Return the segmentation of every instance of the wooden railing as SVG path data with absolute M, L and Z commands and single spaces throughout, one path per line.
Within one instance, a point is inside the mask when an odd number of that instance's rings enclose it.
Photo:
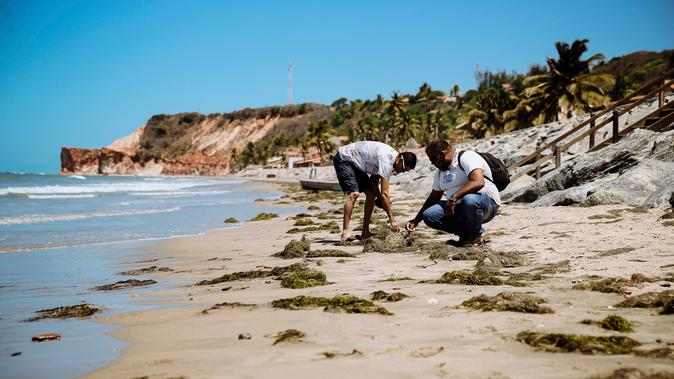
M 510 180 L 514 180 L 534 170 L 537 179 L 540 178 L 541 165 L 554 158 L 556 168 L 561 167 L 562 153 L 578 142 L 589 136 L 589 146 L 590 150 L 603 145 L 618 142 L 621 133 L 619 126 L 620 116 L 626 113 L 657 95 L 659 109 L 665 104 L 665 92 L 673 86 L 674 69 L 670 69 L 655 79 L 649 82 L 631 94 L 616 102 L 564 133 L 542 146 L 538 147 L 535 151 L 508 167 L 508 169 L 512 174 Z M 595 136 L 596 132 L 611 122 L 613 128 L 611 138 L 596 145 Z M 588 130 L 568 141 L 563 141 L 578 132 L 586 126 L 590 126 Z M 610 118 L 600 121 L 599 118 L 612 113 Z M 544 151 L 549 149 L 551 153 L 543 155 Z M 649 91 L 653 87 L 662 82 L 662 84 Z M 621 110 L 617 108 L 630 104 Z M 515 172 L 516 169 L 525 165 L 519 171 Z M 637 124 L 640 120 L 632 125 Z

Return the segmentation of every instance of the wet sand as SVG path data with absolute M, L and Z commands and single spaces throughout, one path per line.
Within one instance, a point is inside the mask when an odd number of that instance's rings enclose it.
M 626 367 L 674 372 L 674 355 L 664 358 L 650 358 L 629 354 L 609 355 L 543 351 L 516 340 L 519 332 L 562 333 L 595 336 L 626 336 L 640 342 L 639 351 L 674 347 L 674 315 L 659 315 L 659 308 L 616 308 L 616 303 L 645 292 L 671 290 L 674 267 L 674 229 L 658 219 L 664 210 L 633 211 L 623 206 L 529 208 L 521 205 L 505 205 L 487 226 L 488 248 L 496 256 L 509 255 L 521 258 L 511 267 L 498 267 L 500 278 L 517 273 L 544 273 L 542 280 L 523 279 L 526 286 L 419 283 L 439 279 L 444 273 L 457 270 L 474 270 L 476 260 L 429 259 L 428 252 L 412 248 L 400 253 L 361 252 L 362 246 L 334 246 L 339 235 L 323 231 L 304 233 L 312 240 L 311 249 L 337 249 L 358 254 L 356 258 L 335 257 L 284 259 L 272 257 L 292 239 L 299 239 L 303 234 L 286 234 L 296 221 L 285 219 L 245 223 L 241 228 L 216 231 L 200 236 L 172 239 L 155 248 L 156 266 L 162 266 L 162 257 L 171 257 L 173 272 L 157 274 L 157 278 L 182 279 L 194 283 L 229 273 L 306 263 L 310 269 L 323 272 L 332 284 L 302 289 L 281 288 L 280 281 L 270 277 L 199 286 L 185 285 L 146 295 L 146 300 L 178 304 L 169 308 L 121 314 L 104 320 L 122 326 L 112 335 L 130 343 L 116 363 L 88 374 L 84 378 L 264 378 L 335 378 L 342 377 L 377 378 L 586 378 Z M 411 297 L 396 302 L 374 301 L 394 314 L 390 315 L 323 312 L 322 307 L 306 310 L 272 309 L 272 300 L 303 295 L 331 297 L 347 293 L 366 300 L 373 291 L 404 292 Z M 505 291 L 524 292 L 541 298 L 554 313 L 486 312 L 456 307 L 466 300 L 482 294 L 493 296 Z M 571 288 L 576 285 L 592 283 L 589 274 L 603 277 L 629 277 L 637 272 L 654 281 L 619 287 L 616 294 Z M 600 320 L 609 315 L 619 315 L 632 322 L 634 332 L 620 333 L 581 323 L 585 319 Z M 339 199 L 308 200 L 322 210 L 307 211 L 316 223 L 341 222 L 341 216 L 325 210 L 338 207 Z M 420 202 L 398 195 L 394 208 L 408 215 L 396 217 L 401 224 L 413 216 Z M 274 344 L 277 333 L 293 328 L 305 333 L 299 342 Z M 451 236 L 439 235 L 421 224 L 418 234 L 443 243 Z M 252 304 L 256 307 L 221 307 L 202 315 L 202 311 L 222 302 Z M 409 277 L 413 280 L 381 281 L 393 277 Z M 239 335 L 248 333 L 252 339 L 239 339 Z M 379 210 L 375 219 L 386 218 Z M 568 265 L 555 265 L 567 259 Z

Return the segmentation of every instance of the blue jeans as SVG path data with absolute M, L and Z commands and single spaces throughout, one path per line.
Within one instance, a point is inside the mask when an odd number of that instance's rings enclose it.
M 499 207 L 492 198 L 480 193 L 466 195 L 456 203 L 453 216 L 444 216 L 444 200 L 426 209 L 423 213 L 423 220 L 427 226 L 439 230 L 458 235 L 460 240 L 471 241 L 484 232 L 482 224 L 491 220 L 496 214 Z

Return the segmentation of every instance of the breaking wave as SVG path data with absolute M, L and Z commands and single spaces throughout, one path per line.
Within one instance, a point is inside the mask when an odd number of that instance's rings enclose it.
M 43 214 L 25 215 L 9 217 L 0 217 L 0 225 L 10 225 L 25 224 L 42 223 L 60 221 L 70 221 L 90 218 L 111 217 L 117 217 L 138 215 L 175 212 L 181 209 L 183 207 L 172 207 L 174 208 L 160 209 L 152 209 L 133 211 L 107 212 L 96 212 L 72 214 L 48 215 Z

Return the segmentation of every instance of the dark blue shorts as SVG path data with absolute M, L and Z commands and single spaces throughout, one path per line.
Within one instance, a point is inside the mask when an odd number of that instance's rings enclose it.
M 341 159 L 340 155 L 338 152 L 333 158 L 333 164 L 335 168 L 338 180 L 344 193 L 363 192 L 369 191 L 371 188 L 370 178 L 367 174 L 360 170 L 352 163 Z

